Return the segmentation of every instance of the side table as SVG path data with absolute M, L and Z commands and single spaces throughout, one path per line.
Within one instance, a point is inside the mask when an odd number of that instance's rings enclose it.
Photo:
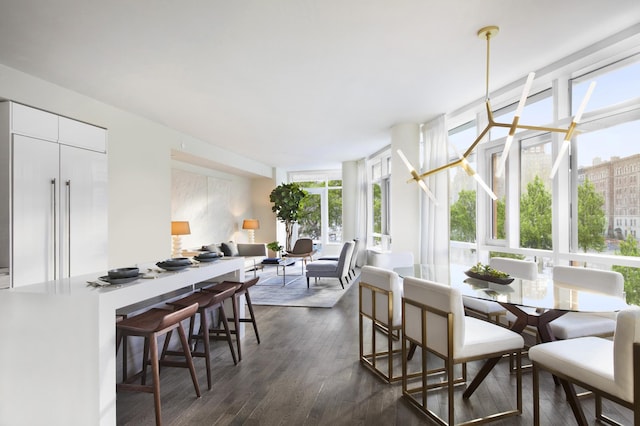
M 282 257 L 284 258 L 265 259 L 260 266 L 276 266 L 276 274 L 283 277 L 283 288 L 286 284 L 286 266 L 289 266 L 295 264 L 296 260 L 293 258 Z M 280 274 L 280 267 L 282 267 L 282 274 Z

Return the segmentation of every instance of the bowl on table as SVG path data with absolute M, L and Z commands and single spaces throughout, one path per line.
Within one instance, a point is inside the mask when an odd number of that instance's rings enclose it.
M 173 258 L 158 262 L 157 261 L 156 265 L 161 268 L 168 271 L 178 271 L 186 268 L 192 265 L 191 259 L 187 258 Z
M 217 260 L 220 256 L 217 252 L 208 252 L 204 251 L 206 252 L 200 252 L 198 255 L 194 256 L 194 259 L 200 262 L 209 262 Z
M 112 279 L 118 279 L 136 277 L 139 275 L 139 268 L 135 267 L 127 267 L 125 268 L 119 268 L 113 269 L 108 271 L 108 277 Z

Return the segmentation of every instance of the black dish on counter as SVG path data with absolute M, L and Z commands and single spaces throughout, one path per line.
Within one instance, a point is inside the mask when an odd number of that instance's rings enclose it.
M 216 260 L 220 257 L 217 253 L 213 252 L 204 252 L 194 256 L 194 259 L 200 262 L 211 262 Z
M 138 272 L 135 276 L 125 277 L 115 278 L 111 277 L 108 275 L 99 277 L 100 280 L 103 281 L 107 282 L 113 285 L 118 284 L 123 284 L 131 282 L 136 280 L 144 274 L 139 274 Z
M 157 263 L 161 263 L 167 266 L 175 267 L 182 266 L 187 266 L 191 265 L 191 261 L 189 258 L 183 257 L 179 257 L 181 258 L 173 258 L 165 260 Z
M 190 261 L 186 264 L 179 264 L 177 265 L 173 264 L 169 264 L 165 261 L 166 262 L 157 262 L 156 265 L 161 268 L 168 271 L 177 271 L 185 269 L 192 265 Z
M 108 271 L 108 277 L 112 279 L 116 279 L 129 278 L 133 277 L 137 278 L 139 274 L 139 268 L 135 267 L 128 267 L 126 268 L 121 268 L 113 269 Z

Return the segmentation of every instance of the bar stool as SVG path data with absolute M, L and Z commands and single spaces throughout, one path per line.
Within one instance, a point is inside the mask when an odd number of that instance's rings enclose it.
M 189 342 L 194 342 L 194 347 L 190 354 L 194 357 L 201 357 L 205 358 L 207 376 L 208 390 L 212 388 L 210 353 L 210 339 L 218 336 L 219 332 L 224 331 L 233 359 L 234 365 L 238 364 L 233 346 L 231 334 L 224 308 L 224 301 L 232 297 L 239 285 L 229 287 L 224 291 L 218 293 L 204 292 L 196 292 L 179 300 L 168 302 L 168 304 L 177 308 L 182 308 L 190 305 L 194 303 L 198 304 L 197 312 L 200 318 L 200 325 L 197 335 L 194 331 L 195 316 L 191 318 L 189 325 Z M 222 321 L 224 329 L 210 328 L 208 317 L 208 313 L 217 308 L 220 308 L 220 317 Z M 162 353 L 162 359 L 164 360 L 166 355 L 182 355 L 182 352 L 171 351 L 167 349 L 170 335 L 168 335 Z M 204 351 L 197 351 L 197 344 L 199 340 L 203 342 Z
M 256 284 L 259 281 L 260 277 L 256 277 L 244 282 L 224 281 L 216 285 L 202 288 L 203 291 L 216 293 L 224 291 L 232 287 L 238 287 L 233 296 L 234 329 L 230 332 L 236 335 L 238 358 L 240 360 L 242 359 L 241 352 L 241 344 L 239 336 L 239 322 L 252 322 L 258 344 L 260 344 L 260 340 L 256 320 L 249 293 L 249 288 Z M 239 300 L 241 295 L 245 295 L 246 302 L 250 313 L 250 318 L 240 318 L 239 311 Z
M 185 367 L 189 369 L 197 397 L 201 396 L 193 362 L 184 330 L 181 324 L 183 320 L 194 316 L 198 309 L 198 304 L 194 303 L 179 310 L 171 311 L 165 309 L 153 308 L 139 315 L 123 319 L 116 323 L 117 339 L 116 352 L 122 341 L 129 336 L 145 337 L 142 371 L 129 380 L 133 380 L 141 375 L 141 384 L 128 382 L 116 384 L 117 391 L 125 391 L 153 393 L 154 397 L 156 424 L 162 425 L 161 413 L 159 369 L 160 364 L 164 365 Z M 184 355 L 186 359 L 183 363 L 165 363 L 158 359 L 158 337 L 166 334 L 168 339 L 173 329 L 178 329 Z M 153 381 L 152 385 L 146 385 L 146 368 L 148 363 L 151 363 Z

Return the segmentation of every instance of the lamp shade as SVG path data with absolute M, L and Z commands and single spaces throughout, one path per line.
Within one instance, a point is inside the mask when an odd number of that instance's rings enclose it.
M 171 224 L 171 235 L 189 235 L 190 233 L 189 221 L 172 221 Z
M 243 222 L 242 229 L 251 230 L 259 229 L 259 220 L 253 219 L 244 219 Z

